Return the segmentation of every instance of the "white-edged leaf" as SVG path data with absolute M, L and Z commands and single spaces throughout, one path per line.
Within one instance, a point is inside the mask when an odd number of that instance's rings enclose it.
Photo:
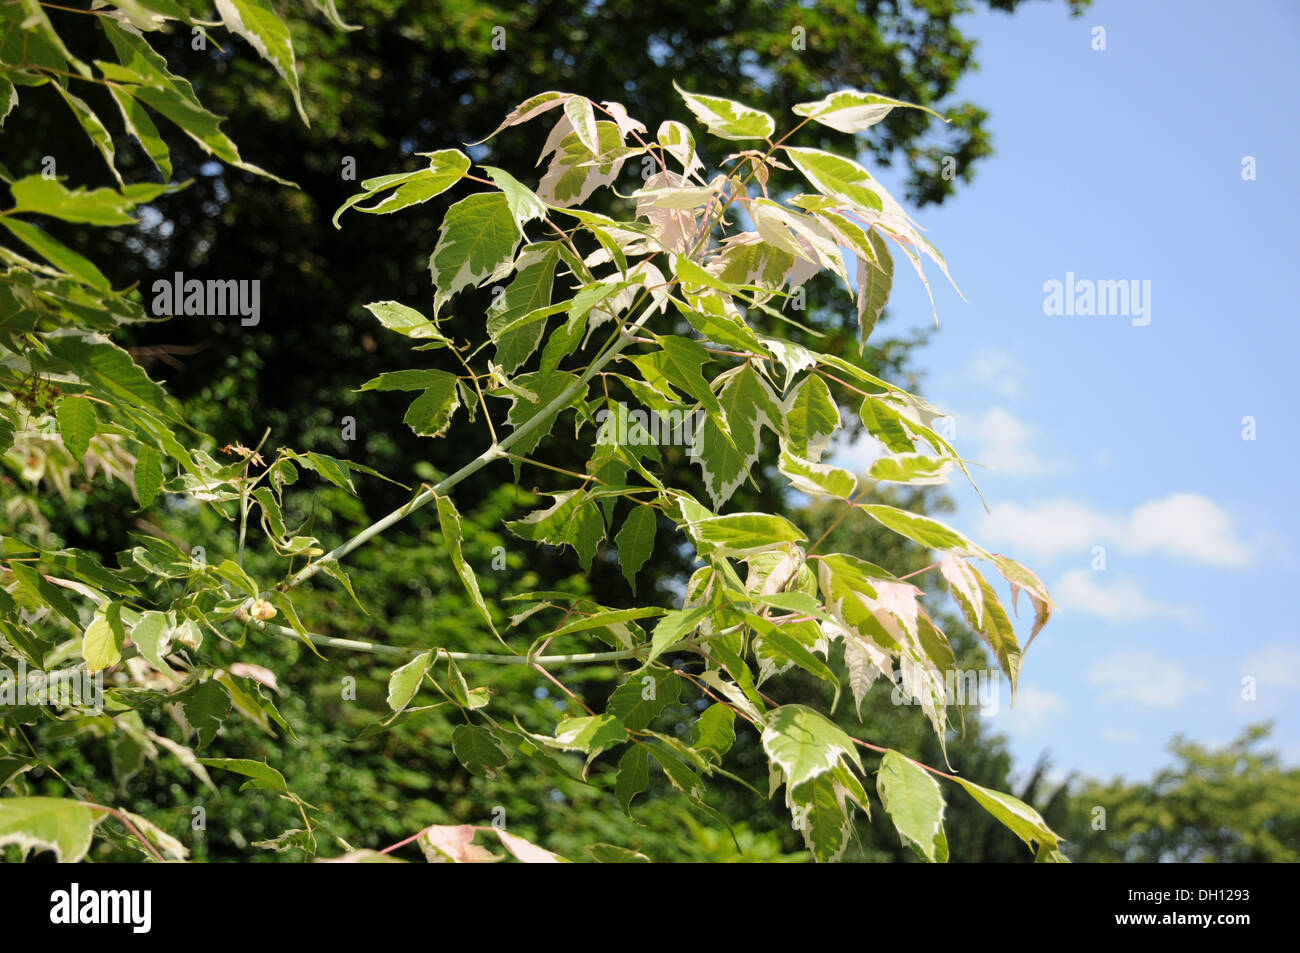
M 288 27 L 276 14 L 269 0 L 216 0 L 216 7 L 227 28 L 247 40 L 260 55 L 271 63 L 290 88 L 297 110 L 306 125 L 310 124 L 302 103 L 291 38 Z
M 775 130 L 775 123 L 772 117 L 766 113 L 725 98 L 689 93 L 683 90 L 674 81 L 674 87 L 692 112 L 713 135 L 729 140 L 768 139 Z
M 390 676 L 387 697 L 388 706 L 395 712 L 400 712 L 408 705 L 418 691 L 422 680 L 429 667 L 432 656 L 431 651 L 425 651 L 392 672 Z
M 884 753 L 877 776 L 877 789 L 882 805 L 893 821 L 903 843 L 911 845 L 922 858 L 930 862 L 945 863 L 948 859 L 948 846 L 943 827 L 944 802 L 938 783 L 913 761 L 893 750 Z
M 895 108 L 917 108 L 943 119 L 941 115 L 929 108 L 872 93 L 849 89 L 842 89 L 819 100 L 795 105 L 792 111 L 841 132 L 850 133 L 860 132 L 881 121 Z
M 436 500 L 437 510 L 445 546 L 456 570 L 480 615 L 487 624 L 494 636 L 500 637 L 491 618 L 480 590 L 475 572 L 463 556 L 462 547 L 462 532 L 459 512 L 450 498 L 439 495 Z
M 22 850 L 52 850 L 60 863 L 75 863 L 81 860 L 89 850 L 96 825 L 106 815 L 72 799 L 49 797 L 0 797 L 0 845 L 15 844 Z

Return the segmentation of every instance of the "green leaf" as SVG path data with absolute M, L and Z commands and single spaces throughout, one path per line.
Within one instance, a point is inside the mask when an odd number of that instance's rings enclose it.
M 877 776 L 877 789 L 882 805 L 893 821 L 904 844 L 910 844 L 922 858 L 930 862 L 945 863 L 948 859 L 948 846 L 943 827 L 944 802 L 938 783 L 916 763 L 891 749 L 884 754 Z
M 201 105 L 188 81 L 171 73 L 164 58 L 150 47 L 143 37 L 120 26 L 109 18 L 101 18 L 100 26 L 116 51 L 121 65 L 99 61 L 95 61 L 107 79 L 130 85 L 130 91 L 133 96 L 174 123 L 197 143 L 205 152 L 230 165 L 287 185 L 291 184 L 241 159 L 235 144 L 219 129 L 221 119 Z M 158 8 L 160 0 L 142 0 Z
M 406 369 L 398 371 L 386 372 L 364 383 L 358 391 L 401 391 L 422 390 L 441 381 L 446 373 L 436 369 Z
M 597 863 L 649 863 L 650 859 L 645 854 L 615 845 L 603 843 L 587 845 L 586 850 Z
M 217 574 L 237 587 L 249 596 L 256 598 L 261 594 L 257 585 L 241 566 L 233 560 L 225 559 L 214 569 Z
M 781 769 L 789 786 L 795 787 L 836 767 L 844 757 L 861 769 L 861 764 L 851 739 L 835 724 L 813 709 L 800 705 L 784 705 L 769 712 L 762 734 L 762 744 L 771 762 Z
M 497 345 L 497 362 L 507 374 L 512 373 L 529 358 L 539 344 L 549 313 L 555 271 L 560 258 L 558 242 L 531 244 L 522 250 L 516 263 L 517 276 L 493 304 L 488 313 L 487 328 L 490 337 Z
M 111 286 L 109 281 L 92 262 L 62 244 L 42 230 L 26 222 L 11 218 L 0 218 L 0 224 L 21 241 L 55 267 L 83 283 L 103 292 L 108 292 Z
M 981 631 L 985 625 L 982 578 L 975 569 L 963 558 L 948 554 L 940 562 L 939 567 L 942 575 L 949 585 L 969 624 L 977 631 Z
M 418 691 L 422 680 L 429 667 L 432 656 L 431 651 L 425 651 L 392 672 L 389 679 L 387 701 L 390 708 L 395 712 L 400 712 L 408 705 Z
M 139 448 L 134 469 L 134 481 L 141 510 L 148 507 L 156 497 L 163 482 L 162 459 L 160 453 L 152 445 L 142 443 Z
M 722 411 L 718 401 L 701 372 L 702 367 L 712 359 L 704 347 L 694 340 L 674 335 L 663 335 L 655 338 L 663 350 L 651 354 L 634 357 L 633 361 L 651 383 L 655 373 L 663 376 L 672 386 L 695 399 L 711 414 L 721 415 Z
M 867 472 L 869 478 L 881 482 L 893 482 L 912 485 L 935 485 L 947 482 L 946 473 L 956 461 L 949 457 L 932 457 L 918 453 L 904 453 L 879 458 L 872 463 Z
M 546 216 L 546 207 L 532 190 L 525 186 L 504 170 L 490 166 L 481 166 L 505 196 L 517 226 L 521 227 L 528 222 Z
M 526 122 L 550 110 L 564 105 L 574 94 L 564 92 L 548 91 L 531 97 L 513 109 L 495 130 L 483 139 L 471 145 L 478 145 L 489 140 L 506 128 Z
M 72 799 L 48 797 L 0 797 L 0 846 L 16 843 L 22 850 L 45 849 L 53 851 L 59 863 L 75 863 L 81 860 L 89 850 L 96 825 L 106 815 Z
M 751 363 L 747 362 L 727 376 L 718 396 L 718 402 L 723 414 L 722 418 L 708 417 L 696 431 L 690 450 L 691 461 L 700 467 L 707 491 L 716 509 L 720 509 L 749 475 L 750 470 L 757 462 L 761 448 L 760 433 L 763 426 L 780 433 L 781 409 L 770 387 L 753 368 Z
M 610 695 L 606 708 L 607 713 L 619 719 L 628 730 L 637 731 L 647 728 L 665 707 L 678 701 L 681 678 L 670 671 L 660 669 L 652 670 L 643 669 L 632 675 Z
M 564 110 L 580 142 L 594 155 L 599 155 L 602 151 L 594 112 L 590 99 L 574 96 L 564 103 Z
M 631 802 L 634 797 L 645 790 L 649 784 L 649 758 L 646 746 L 642 744 L 635 744 L 630 746 L 621 758 L 618 765 L 615 786 L 615 793 L 620 805 L 629 818 L 631 818 Z
M 1050 618 L 1054 606 L 1046 588 L 1036 574 L 1015 561 L 998 554 L 993 554 L 992 560 L 1006 580 L 1010 583 L 1014 609 L 1016 605 L 1019 590 L 1023 589 L 1028 592 L 1035 611 L 1035 619 L 1030 638 L 1026 644 L 1026 649 Z
M 0 75 L 0 128 L 3 128 L 4 121 L 18 103 L 18 97 L 15 86 L 6 78 Z
M 511 450 L 520 455 L 528 455 L 550 431 L 556 418 L 566 408 L 560 407 L 550 412 L 535 424 L 532 423 L 546 408 L 579 381 L 578 376 L 562 371 L 555 371 L 547 374 L 537 373 L 521 374 L 514 378 L 514 383 L 517 387 L 535 394 L 538 399 L 535 403 L 516 394 L 506 421 L 517 432 L 526 426 L 532 426 L 531 430 L 517 438 Z M 571 403 L 579 401 L 582 393 L 580 388 L 573 396 Z M 516 481 L 518 477 L 518 464 L 516 460 Z
M 752 613 L 744 613 L 745 622 L 759 635 L 754 649 L 756 657 L 768 666 L 766 671 L 775 673 L 788 668 L 791 663 L 834 686 L 838 694 L 839 679 L 810 647 L 820 634 L 817 623 L 810 621 L 778 626 L 770 621 Z
M 770 115 L 728 99 L 712 96 L 688 93 L 674 83 L 674 87 L 692 112 L 707 128 L 714 135 L 727 140 L 768 139 L 775 131 L 775 122 Z
M 441 437 L 449 429 L 452 417 L 460 405 L 460 398 L 456 383 L 456 376 L 448 372 L 430 372 L 433 381 L 410 406 L 403 420 L 418 436 Z
M 593 756 L 628 739 L 626 728 L 619 720 L 608 714 L 565 719 L 557 727 L 552 746 L 568 750 L 579 750 Z
M 495 779 L 499 769 L 509 762 L 511 755 L 494 733 L 484 728 L 470 725 L 460 725 L 454 731 L 452 737 L 452 748 L 457 758 L 468 771 L 477 776 Z
M 444 544 L 456 570 L 479 613 L 495 636 L 500 638 L 489 613 L 479 587 L 476 575 L 473 569 L 464 558 L 462 550 L 462 541 L 463 537 L 459 513 L 451 499 L 443 496 L 438 496 L 436 502 Z
M 93 402 L 82 396 L 69 394 L 61 398 L 56 409 L 56 416 L 60 433 L 69 452 L 79 461 L 83 458 L 90 440 L 97 431 L 97 421 Z
M 794 490 L 813 496 L 824 496 L 847 500 L 854 494 L 857 488 L 857 478 L 848 470 L 830 465 L 810 462 L 791 453 L 788 449 L 783 447 L 779 461 L 779 471 L 789 479 Z
M 792 111 L 841 132 L 854 133 L 862 131 L 883 120 L 892 109 L 902 107 L 920 109 L 943 120 L 940 114 L 929 108 L 876 94 L 850 89 L 843 89 L 816 101 L 796 104 Z
M 634 505 L 614 540 L 623 573 L 634 593 L 636 589 L 635 576 L 652 553 L 657 529 L 657 510 L 651 506 Z
M 130 88 L 122 85 L 109 86 L 109 91 L 118 106 L 127 132 L 136 138 L 142 148 L 167 182 L 172 176 L 172 168 L 168 146 L 159 133 L 147 110 L 131 93 Z
M 128 213 L 135 203 L 125 193 L 106 188 L 69 190 L 61 182 L 38 175 L 29 175 L 14 182 L 11 187 L 14 204 L 12 213 L 32 212 L 76 223 L 109 226 L 133 224 L 134 218 Z M 152 193 L 147 197 L 152 198 L 166 190 L 167 186 L 149 187 Z
M 597 122 L 598 150 L 594 152 L 583 143 L 576 132 L 570 133 L 557 143 L 548 140 L 546 151 L 554 150 L 554 155 L 538 186 L 538 195 L 547 204 L 561 209 L 584 202 L 598 187 L 610 185 L 615 181 L 627 157 L 642 150 L 625 148 L 622 135 L 614 122 Z
M 710 750 L 719 762 L 735 741 L 735 712 L 729 705 L 716 703 L 709 706 L 699 717 L 693 729 L 692 748 Z
M 1040 854 L 1044 851 L 1057 851 L 1061 838 L 1050 829 L 1037 811 L 1012 795 L 988 789 L 959 777 L 953 777 L 954 781 L 966 789 L 977 802 L 1021 839 L 1033 850 L 1037 844 Z
M 585 572 L 589 569 L 597 547 L 606 534 L 598 503 L 584 490 L 571 490 L 552 495 L 556 502 L 548 509 L 535 511 L 523 519 L 506 523 L 507 529 L 521 538 L 553 545 L 571 545 L 576 551 Z
M 857 299 L 857 312 L 860 329 L 860 348 L 864 346 L 884 310 L 891 291 L 894 272 L 894 264 L 884 239 L 873 229 L 867 232 L 868 240 L 873 247 L 876 257 L 873 263 L 859 256 L 857 271 L 858 290 Z
M 311 5 L 324 15 L 333 26 L 344 31 L 353 31 L 363 29 L 358 25 L 349 25 L 344 22 L 336 7 L 334 0 L 310 0 Z
M 361 184 L 365 191 L 349 198 L 333 215 L 333 224 L 338 229 L 340 216 L 350 207 L 368 214 L 389 214 L 414 205 L 423 203 L 441 194 L 462 179 L 470 167 L 470 161 L 460 150 L 448 149 L 422 154 L 429 158 L 428 166 L 410 173 L 398 174 L 365 181 Z M 357 204 L 395 187 L 393 192 L 368 207 Z
M 45 339 L 51 357 L 74 367 L 81 379 L 101 391 L 116 396 L 129 405 L 150 409 L 169 419 L 175 419 L 170 400 L 161 387 L 147 376 L 126 351 L 109 342 L 95 338 L 84 338 L 70 335 Z M 33 355 L 33 363 L 37 363 L 37 358 Z
M 102 156 L 114 178 L 121 184 L 122 180 L 115 166 L 115 147 L 112 136 L 99 118 L 85 101 L 69 92 L 58 82 L 51 85 L 64 100 L 77 118 L 77 120 Z
M 216 0 L 216 7 L 227 28 L 243 37 L 260 55 L 271 63 L 290 88 L 298 112 L 306 126 L 310 123 L 302 103 L 289 28 L 279 18 L 268 0 Z
M 159 671 L 171 678 L 177 678 L 176 673 L 169 667 L 164 658 L 168 651 L 171 640 L 171 631 L 165 613 L 154 611 L 143 612 L 139 620 L 131 631 L 131 638 L 143 657 Z
M 969 572 L 973 575 L 979 587 L 982 606 L 982 626 L 975 626 L 973 616 L 968 612 L 967 619 L 992 649 L 1002 670 L 1008 677 L 1011 683 L 1013 704 L 1017 690 L 1022 653 L 1012 624 L 994 589 L 976 568 L 968 565 Z M 966 605 L 959 600 L 964 612 L 968 611 Z
M 446 301 L 463 288 L 480 283 L 513 254 L 522 234 L 505 195 L 499 192 L 472 195 L 452 205 L 444 216 L 437 245 L 428 262 L 435 287 L 434 311 L 437 315 Z
M 787 802 L 792 812 L 792 822 L 802 835 L 815 860 L 820 863 L 831 863 L 839 860 L 847 848 L 853 832 L 851 807 L 849 803 L 852 789 L 844 783 L 847 771 L 822 773 L 801 785 L 787 787 Z
M 214 678 L 207 681 L 197 683 L 176 697 L 180 703 L 187 722 L 197 733 L 198 738 L 196 748 L 205 747 L 215 736 L 222 723 L 229 714 L 232 703 L 229 694 Z
M 709 555 L 745 558 L 761 552 L 785 548 L 790 544 L 806 541 L 807 537 L 790 520 L 778 515 L 754 512 L 729 514 L 697 521 L 689 524 L 689 532 Z
M 85 629 L 82 642 L 82 656 L 86 662 L 88 673 L 93 674 L 120 662 L 123 642 L 120 627 L 112 624 L 106 612 L 97 612 L 92 621 Z
M 262 761 L 228 758 L 199 758 L 199 763 L 204 765 L 234 772 L 245 776 L 251 779 L 239 787 L 241 791 L 251 788 L 268 790 L 287 793 L 288 789 L 285 779 L 281 772 Z
M 382 301 L 364 305 L 380 322 L 384 327 L 414 339 L 422 339 L 429 338 L 450 343 L 449 339 L 444 336 L 436 324 L 414 309 L 395 301 Z
M 839 410 L 824 380 L 818 374 L 810 374 L 789 394 L 783 405 L 787 444 L 793 453 L 807 460 L 815 462 L 819 460 L 829 445 L 831 438 L 841 425 Z
M 983 549 L 953 529 L 930 517 L 883 504 L 861 504 L 860 508 L 885 527 L 922 545 L 938 550 L 960 550 L 985 555 Z
M 651 647 L 644 661 L 648 664 L 673 645 L 681 641 L 688 635 L 694 632 L 700 623 L 709 616 L 712 610 L 708 607 L 698 607 L 689 609 L 671 611 L 657 623 L 652 636 Z
M 863 167 L 849 159 L 819 149 L 801 148 L 785 146 L 784 150 L 794 164 L 809 182 L 821 193 L 856 208 L 882 211 L 883 203 L 870 175 Z
M 19 589 L 35 607 L 47 605 L 51 607 L 75 626 L 80 627 L 80 617 L 75 607 L 64 594 L 65 590 L 48 581 L 40 572 L 25 563 L 11 562 L 9 568 L 18 584 Z

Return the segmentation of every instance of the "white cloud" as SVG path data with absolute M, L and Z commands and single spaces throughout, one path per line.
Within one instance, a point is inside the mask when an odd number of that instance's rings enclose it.
M 1300 649 L 1279 645 L 1271 645 L 1259 648 L 1250 654 L 1243 662 L 1243 673 L 1255 678 L 1257 683 L 1285 690 L 1300 690 Z
M 1130 744 L 1134 743 L 1140 740 L 1140 736 L 1135 732 L 1128 730 L 1111 727 L 1107 727 L 1102 729 L 1102 735 L 1105 740 L 1117 743 Z
M 1062 714 L 1068 710 L 1068 704 L 1061 695 L 1027 686 L 1020 685 L 1013 707 L 1003 707 L 1002 712 L 1006 717 L 1006 729 L 1018 734 L 1031 734 L 1044 729 L 1055 716 Z
M 1068 707 L 1063 697 L 1058 694 L 1029 687 L 1025 687 L 1017 693 L 1014 710 L 1025 715 L 1030 718 L 1044 719 L 1052 715 L 1066 711 Z
M 1040 558 L 1047 558 L 1069 552 L 1086 552 L 1111 535 L 1106 519 L 1084 505 L 1068 500 L 1058 500 L 1029 505 L 1010 502 L 994 504 L 984 517 L 980 538 L 991 545 L 1005 544 L 1024 554 Z
M 1158 553 L 1206 565 L 1240 568 L 1252 563 L 1252 549 L 1240 538 L 1231 517 L 1214 502 L 1198 494 L 1180 493 L 1140 505 L 1128 516 L 1107 514 L 1067 499 L 1048 501 L 1028 505 L 1011 502 L 994 504 L 983 519 L 982 538 L 993 544 L 1002 544 L 1037 558 L 1048 558 L 1067 553 L 1090 554 L 1093 546 L 1114 546 L 1133 554 Z
M 1190 622 L 1196 617 L 1187 609 L 1164 604 L 1147 598 L 1135 583 L 1125 580 L 1114 580 L 1112 574 L 1076 569 L 1065 573 L 1050 590 L 1054 600 L 1062 610 L 1079 612 L 1099 616 L 1113 622 L 1132 622 L 1155 617 L 1168 617 Z
M 994 348 L 985 347 L 977 350 L 972 356 L 966 368 L 967 375 L 974 383 L 1007 399 L 1018 397 L 1021 389 L 1022 366 L 1010 353 Z
M 972 457 L 998 475 L 1017 476 L 1038 476 L 1066 469 L 1061 462 L 1044 460 L 1033 445 L 1036 435 L 1035 430 L 1001 407 L 993 407 L 973 422 L 973 441 L 978 451 Z
M 1131 702 L 1148 707 L 1175 708 L 1190 696 L 1208 690 L 1208 682 L 1202 677 L 1189 674 L 1176 662 L 1145 650 L 1126 650 L 1114 654 L 1093 664 L 1088 671 L 1088 680 L 1100 689 L 1100 701 L 1105 702 Z
M 1137 507 L 1129 522 L 1129 543 L 1136 552 L 1165 551 L 1211 565 L 1239 567 L 1248 565 L 1252 559 L 1249 549 L 1235 537 L 1230 516 L 1205 497 L 1189 493 L 1180 493 Z

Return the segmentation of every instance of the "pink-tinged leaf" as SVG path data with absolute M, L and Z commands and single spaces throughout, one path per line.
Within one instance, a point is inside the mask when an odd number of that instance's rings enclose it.
M 984 627 L 984 608 L 982 591 L 974 572 L 965 559 L 948 553 L 941 559 L 939 567 L 943 578 L 947 581 L 972 627 L 979 631 Z
M 565 114 L 578 136 L 579 140 L 592 154 L 600 154 L 600 147 L 594 111 L 590 99 L 575 97 L 568 100 L 564 106 Z
M 639 121 L 629 116 L 626 109 L 622 104 L 612 101 L 604 101 L 600 103 L 613 118 L 621 134 L 624 138 L 634 133 L 647 134 L 647 127 Z
M 503 846 L 520 861 L 526 863 L 563 863 L 565 859 L 503 829 L 494 829 Z
M 279 693 L 277 674 L 269 669 L 259 665 L 241 662 L 235 662 L 230 665 L 229 669 L 232 675 L 249 678 Z
M 506 128 L 526 122 L 552 109 L 563 105 L 573 98 L 573 94 L 554 91 L 547 91 L 527 99 L 508 114 L 505 120 L 491 133 L 483 139 L 468 145 L 476 145 L 488 141 Z
M 1054 607 L 1046 588 L 1037 575 L 1019 563 L 999 554 L 993 554 L 993 561 L 1001 573 L 1011 585 L 1013 610 L 1018 612 L 1018 594 L 1021 588 L 1028 592 L 1035 611 L 1035 619 L 1029 640 L 1025 643 L 1025 651 L 1049 620 Z
M 420 835 L 418 842 L 426 857 L 431 862 L 474 863 L 496 862 L 501 858 L 482 847 L 475 844 L 476 828 L 469 825 L 437 825 L 427 829 Z

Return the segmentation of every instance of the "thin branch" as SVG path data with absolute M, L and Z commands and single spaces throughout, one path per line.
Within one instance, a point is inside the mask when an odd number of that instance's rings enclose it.
M 306 638 L 317 646 L 403 657 L 415 657 L 426 651 L 436 652 L 435 661 L 449 658 L 455 661 L 510 665 L 537 666 L 610 662 L 635 658 L 649 650 L 649 645 L 637 646 L 629 649 L 598 652 L 549 655 L 512 655 L 450 651 L 443 648 L 404 647 L 326 636 L 308 632 L 304 635 L 289 627 L 263 621 L 257 625 L 262 630 L 271 634 L 295 640 Z

